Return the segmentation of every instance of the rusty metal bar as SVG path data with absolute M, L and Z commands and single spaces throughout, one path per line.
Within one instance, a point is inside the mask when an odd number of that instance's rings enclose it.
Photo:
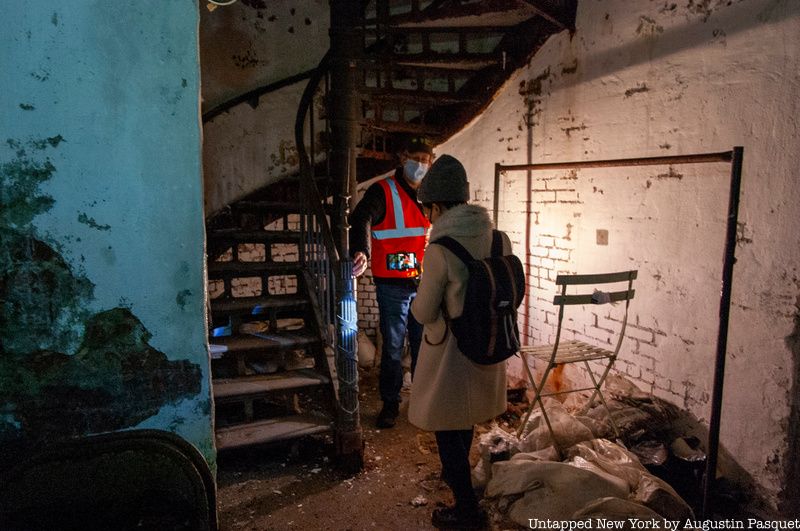
M 498 163 L 495 163 L 494 172 L 494 187 L 493 210 L 494 208 L 493 217 L 493 221 L 496 229 L 498 225 L 499 215 L 499 200 L 500 178 L 501 169 L 502 165 Z
M 654 165 L 687 164 L 718 162 L 731 162 L 733 158 L 733 150 L 724 152 L 688 155 L 631 158 L 565 162 L 510 165 L 498 165 L 501 172 L 509 171 L 532 170 L 561 169 L 598 168 L 605 167 L 641 166 Z
M 715 483 L 718 451 L 722 401 L 731 297 L 732 290 L 733 268 L 736 260 L 735 255 L 743 155 L 743 147 L 734 147 L 731 168 L 731 176 L 722 283 L 719 310 L 720 315 L 712 396 L 711 415 L 709 426 L 708 451 L 703 489 L 703 497 L 701 518 L 705 518 L 709 511 L 711 502 L 710 495 Z
M 336 300 L 335 321 L 337 340 L 335 354 L 335 362 L 339 384 L 336 430 L 337 450 L 341 457 L 357 461 L 360 467 L 363 463 L 363 435 L 360 423 L 356 346 L 357 316 L 349 243 L 347 218 L 356 188 L 356 156 L 359 131 L 360 102 L 357 96 L 359 70 L 357 64 L 363 48 L 363 29 L 361 3 L 348 0 L 330 0 L 330 31 L 332 62 L 330 88 L 329 120 L 331 128 L 330 166 L 333 178 L 334 209 L 339 215 L 330 215 L 341 260 L 336 262 L 329 278 L 334 278 Z M 376 8 L 381 12 L 386 12 L 389 1 L 379 2 Z

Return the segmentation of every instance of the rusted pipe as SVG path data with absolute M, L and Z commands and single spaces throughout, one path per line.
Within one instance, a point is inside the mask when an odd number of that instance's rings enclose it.
M 711 492 L 715 484 L 718 453 L 724 376 L 733 274 L 733 267 L 736 261 L 735 255 L 743 155 L 743 147 L 737 146 L 733 150 L 725 248 L 723 265 L 722 288 L 719 309 L 719 324 L 712 397 L 708 444 L 708 453 L 703 487 L 702 518 L 709 514 L 711 505 Z
M 607 167 L 639 166 L 681 164 L 690 164 L 716 162 L 730 162 L 733 158 L 733 151 L 703 154 L 636 158 L 599 160 L 529 164 L 509 165 L 498 165 L 501 172 L 510 171 L 533 170 L 594 168 Z

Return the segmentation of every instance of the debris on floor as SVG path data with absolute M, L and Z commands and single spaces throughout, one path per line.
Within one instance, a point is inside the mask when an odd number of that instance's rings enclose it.
M 606 398 L 620 435 L 616 438 L 604 407 L 589 408 L 584 414 L 580 401 L 546 403 L 558 445 L 554 443 L 537 407 L 517 438 L 518 427 L 528 408 L 524 392 L 509 392 L 509 409 L 494 422 L 476 426 L 471 456 L 473 485 L 485 495 L 482 503 L 491 517 L 491 530 L 529 529 L 529 518 L 562 520 L 596 518 L 617 520 L 663 518 L 686 521 L 692 514 L 705 457 L 699 441 L 684 433 L 676 434 L 672 428 L 677 412 L 620 377 L 610 378 Z M 453 503 L 451 494 L 441 478 L 435 436 L 409 425 L 406 416 L 408 401 L 406 392 L 396 428 L 379 430 L 373 426 L 381 405 L 377 391 L 377 368 L 362 369 L 360 384 L 361 420 L 366 444 L 364 469 L 355 475 L 337 471 L 330 443 L 317 439 L 220 455 L 219 479 L 220 521 L 222 529 L 278 530 L 323 528 L 333 531 L 371 529 L 432 529 L 430 519 L 433 508 Z M 729 499 L 737 499 L 735 486 L 726 490 Z

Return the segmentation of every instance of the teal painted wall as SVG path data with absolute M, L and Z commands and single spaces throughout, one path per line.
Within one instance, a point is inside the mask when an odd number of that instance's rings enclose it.
M 0 330 L 0 442 L 41 441 L 63 436 L 140 427 L 165 429 L 177 433 L 198 447 L 214 467 L 214 457 L 205 316 L 204 242 L 199 105 L 198 6 L 194 0 L 14 2 L 0 0 L 0 87 Z

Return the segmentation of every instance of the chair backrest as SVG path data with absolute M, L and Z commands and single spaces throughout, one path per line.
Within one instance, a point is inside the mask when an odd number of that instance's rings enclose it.
M 632 287 L 633 280 L 637 278 L 638 270 L 633 270 L 612 273 L 576 275 L 557 275 L 556 285 L 562 286 L 562 292 L 554 297 L 553 304 L 558 305 L 570 305 L 603 304 L 613 302 L 629 301 L 634 298 L 635 291 Z M 599 295 L 595 293 L 571 295 L 566 295 L 566 287 L 572 285 L 591 285 L 596 288 L 604 284 L 609 284 L 628 281 L 628 287 L 625 291 L 603 292 Z
M 635 291 L 632 286 L 633 280 L 637 278 L 638 270 L 631 270 L 613 273 L 574 275 L 557 275 L 556 285 L 561 286 L 561 293 L 554 297 L 553 304 L 559 307 L 556 335 L 553 352 L 554 356 L 560 342 L 561 332 L 564 315 L 564 309 L 566 305 L 602 304 L 625 301 L 625 310 L 615 350 L 614 357 L 619 352 L 626 329 L 630 300 L 634 298 Z M 596 289 L 606 284 L 618 283 L 620 282 L 628 282 L 627 290 L 622 291 L 604 292 L 598 290 L 593 293 L 586 294 L 566 295 L 567 286 L 574 285 L 591 286 Z

